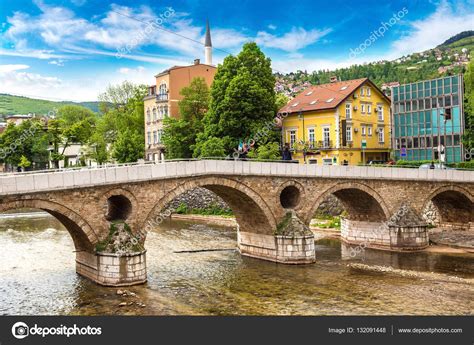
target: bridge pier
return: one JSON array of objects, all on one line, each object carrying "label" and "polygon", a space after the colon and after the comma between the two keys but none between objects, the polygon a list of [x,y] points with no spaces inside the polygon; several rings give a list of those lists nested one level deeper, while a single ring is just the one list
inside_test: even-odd
[{"label": "bridge pier", "polygon": [[241,255],[284,264],[307,264],[315,262],[315,244],[314,235],[304,223],[297,217],[296,213],[292,212],[287,214],[279,225],[274,234],[261,234],[242,231],[238,228],[238,247]]},{"label": "bridge pier", "polygon": [[130,286],[145,283],[147,279],[146,264],[146,251],[138,253],[128,254],[98,253],[92,253],[85,251],[76,252],[76,272],[81,275],[101,285],[108,286]]},{"label": "bridge pier", "polygon": [[344,218],[341,221],[341,239],[347,243],[362,246],[369,248],[402,251],[406,250],[411,251],[425,249],[429,244],[429,236],[427,226],[409,207],[403,211],[398,211],[396,216],[386,222],[363,221]]},{"label": "bridge pier", "polygon": [[264,260],[286,264],[307,264],[315,262],[315,256],[314,235],[309,235],[292,237],[288,236],[270,235],[251,233],[238,231],[238,248],[241,255]]}]

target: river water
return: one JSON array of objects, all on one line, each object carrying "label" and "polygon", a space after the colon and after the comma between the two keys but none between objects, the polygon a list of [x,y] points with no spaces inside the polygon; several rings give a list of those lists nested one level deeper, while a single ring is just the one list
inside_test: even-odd
[{"label": "river water", "polygon": [[[350,258],[348,249],[337,240],[321,240],[317,242],[317,261],[315,265],[290,266],[241,257],[236,250],[236,231],[231,228],[168,220],[148,235],[145,245],[147,249],[148,283],[128,288],[128,296],[117,295],[117,288],[101,287],[75,274],[74,246],[69,234],[53,217],[41,213],[0,216],[0,315],[64,315],[116,315],[359,315],[393,314],[432,315],[474,315],[474,255],[460,254],[408,253],[403,254],[366,250],[361,256]],[[368,267],[383,266],[396,268],[396,272],[381,272],[350,265],[360,261]],[[222,251],[183,253],[175,252],[199,249],[222,249]]]}]

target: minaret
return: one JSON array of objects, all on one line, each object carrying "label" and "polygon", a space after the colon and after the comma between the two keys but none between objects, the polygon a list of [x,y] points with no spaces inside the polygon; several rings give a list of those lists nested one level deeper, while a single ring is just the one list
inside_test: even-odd
[{"label": "minaret", "polygon": [[210,31],[209,22],[207,19],[206,25],[205,44],[205,64],[210,65],[212,65],[212,47],[211,36]]}]

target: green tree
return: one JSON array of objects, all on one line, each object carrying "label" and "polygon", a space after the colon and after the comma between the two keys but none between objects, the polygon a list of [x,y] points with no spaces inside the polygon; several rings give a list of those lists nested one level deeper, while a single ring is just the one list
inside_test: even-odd
[{"label": "green tree", "polygon": [[281,156],[279,144],[276,142],[268,142],[267,144],[261,145],[257,148],[250,151],[248,155],[249,158],[263,160],[277,160],[281,159]]},{"label": "green tree", "polygon": [[276,95],[276,100],[275,102],[276,106],[276,110],[277,112],[288,103],[290,99],[285,95],[280,93]]},{"label": "green tree", "polygon": [[223,155],[231,153],[241,139],[246,140],[251,138],[267,123],[273,120],[276,108],[274,87],[275,81],[271,67],[271,60],[265,56],[255,43],[247,43],[236,57],[232,56],[226,57],[222,65],[218,69],[211,88],[211,98],[209,110],[204,117],[204,131],[198,135],[194,153],[194,157],[205,156],[204,144],[210,139],[216,144],[215,138],[220,138],[220,142],[223,146]]},{"label": "green tree", "polygon": [[188,87],[183,88],[180,93],[184,97],[179,103],[181,119],[169,117],[164,119],[164,131],[162,139],[166,147],[167,156],[169,159],[182,158],[192,158],[194,147],[196,143],[197,134],[203,131],[203,125],[202,120],[205,114],[208,110],[209,100],[209,89],[204,78],[195,78]]},{"label": "green tree", "polygon": [[[95,134],[91,138],[90,147],[87,151],[88,155],[101,164],[105,162],[111,157],[122,163],[130,162],[134,162],[144,157],[144,147],[145,143],[144,132],[144,106],[143,99],[147,93],[147,87],[144,85],[135,85],[126,81],[121,84],[108,87],[105,93],[101,94],[98,99],[102,101],[100,106],[104,114],[98,121]],[[107,154],[110,149],[111,155]]]},{"label": "green tree", "polygon": [[120,163],[136,162],[139,158],[140,159],[144,157],[144,144],[145,146],[144,137],[138,131],[131,129],[126,129],[123,131],[119,132],[118,136],[113,149],[113,157]]},{"label": "green tree", "polygon": [[48,139],[44,129],[43,123],[37,119],[30,119],[32,120],[27,120],[18,125],[10,123],[0,137],[0,161],[13,166],[19,166],[22,161],[22,157],[24,157],[31,163],[36,165],[45,164],[48,160]]},{"label": "green tree", "polygon": [[474,59],[473,57],[469,63],[467,71],[464,75],[465,94],[464,98],[465,106],[465,115],[466,123],[465,127],[466,129],[465,133],[463,137],[463,142],[465,146],[469,149],[474,148]]},{"label": "green tree", "polygon": [[23,170],[31,166],[31,162],[28,159],[28,158],[23,155],[22,154],[19,164],[17,165],[23,169],[21,170]]},{"label": "green tree", "polygon": [[67,160],[64,154],[67,148],[73,144],[77,144],[84,145],[90,142],[91,137],[94,132],[94,129],[96,121],[96,115],[89,109],[81,106],[73,105],[62,106],[58,111],[57,118],[51,119],[48,123],[48,132],[51,144],[52,144],[51,155],[51,159],[55,167],[59,169],[59,161],[63,159],[65,160],[65,166],[69,166]]},{"label": "green tree", "polygon": [[204,142],[202,144],[200,149],[201,157],[206,157],[210,158],[217,157],[221,157],[225,156],[225,151],[224,144],[223,140],[219,138],[213,137],[214,138],[210,138]]}]

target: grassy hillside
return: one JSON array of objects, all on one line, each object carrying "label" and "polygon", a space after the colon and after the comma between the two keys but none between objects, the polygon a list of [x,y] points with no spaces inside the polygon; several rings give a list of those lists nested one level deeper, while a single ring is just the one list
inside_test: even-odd
[{"label": "grassy hillside", "polygon": [[19,96],[15,96],[6,94],[0,94],[0,115],[23,114],[33,113],[40,114],[47,114],[54,111],[64,105],[74,104],[86,107],[95,112],[99,112],[99,102],[58,102],[31,98]]}]

